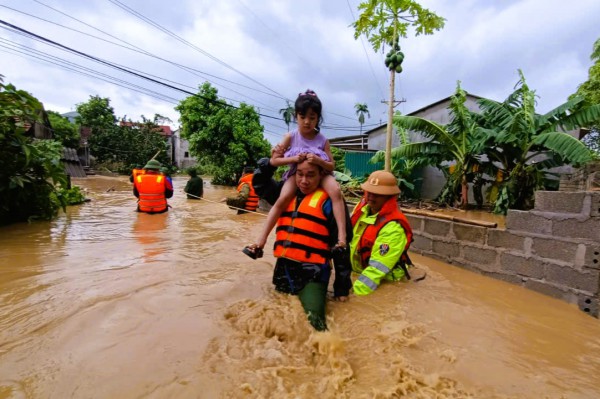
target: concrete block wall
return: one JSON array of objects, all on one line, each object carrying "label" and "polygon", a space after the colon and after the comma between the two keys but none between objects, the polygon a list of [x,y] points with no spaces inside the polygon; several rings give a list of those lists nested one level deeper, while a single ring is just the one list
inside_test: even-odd
[{"label": "concrete block wall", "polygon": [[595,161],[585,165],[583,168],[575,169],[570,173],[560,174],[559,189],[561,191],[586,191],[597,190],[600,186],[600,161]]},{"label": "concrete block wall", "polygon": [[414,231],[414,240],[411,246],[411,251],[537,291],[578,305],[581,310],[596,317],[600,316],[600,192],[583,192],[539,191],[536,195],[535,208],[530,211],[509,210],[505,229],[483,227],[447,220],[409,214],[406,215]]}]

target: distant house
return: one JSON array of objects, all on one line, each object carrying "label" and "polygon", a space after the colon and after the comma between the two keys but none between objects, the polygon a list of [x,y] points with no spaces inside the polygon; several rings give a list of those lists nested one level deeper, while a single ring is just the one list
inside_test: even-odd
[{"label": "distant house", "polygon": [[177,128],[174,132],[171,138],[171,149],[170,154],[172,162],[175,165],[180,169],[184,169],[193,166],[197,164],[196,158],[190,156],[189,147],[189,142],[185,139],[181,137],[181,130]]},{"label": "distant house", "polygon": [[[91,158],[89,147],[89,139],[92,132],[90,127],[80,126],[79,128],[80,140],[79,147],[76,151],[80,162],[83,166],[85,170],[88,170],[91,164],[90,158]],[[71,111],[66,113],[61,114],[61,116],[67,118],[71,124],[76,124],[76,119],[80,114],[76,111]]]},{"label": "distant house", "polygon": [[[169,139],[173,136],[173,132],[170,126],[164,125],[158,125],[156,129],[156,132],[161,134],[165,138]],[[130,127],[137,128],[145,126],[145,123],[126,121],[120,121],[118,126],[126,127]]]},{"label": "distant house", "polygon": [[[423,118],[444,125],[450,122],[450,112],[448,108],[450,104],[451,96],[445,98],[407,114],[408,115]],[[431,199],[436,198],[446,181],[442,172],[436,168],[429,166],[423,169],[421,175],[421,197],[425,199]],[[365,132],[369,137],[369,149],[374,150],[385,150],[387,123]],[[472,94],[467,94],[466,98],[465,105],[469,110],[476,112],[480,111],[477,101],[483,98]],[[418,132],[408,131],[408,138],[410,142],[419,142],[429,140]],[[395,128],[392,137],[392,148],[400,146],[400,141]]]},{"label": "distant house", "polygon": [[368,144],[369,136],[366,134],[361,134],[357,135],[348,136],[333,138],[329,139],[330,145],[334,147],[342,149],[348,151],[364,151],[368,150]]}]

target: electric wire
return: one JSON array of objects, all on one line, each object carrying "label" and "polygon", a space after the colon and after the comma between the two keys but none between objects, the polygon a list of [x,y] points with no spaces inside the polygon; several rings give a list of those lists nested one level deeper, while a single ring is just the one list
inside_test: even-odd
[{"label": "electric wire", "polygon": [[251,81],[279,96],[283,99],[286,97],[272,89],[223,61],[204,50],[176,34],[165,28],[164,27],[124,4],[118,0],[108,0],[108,1],[145,22],[174,38],[180,42],[197,51],[221,65],[237,73]]},{"label": "electric wire", "polygon": [[[140,47],[123,40],[113,35],[65,13],[53,7],[47,5],[37,0],[34,1],[52,10],[89,27],[126,44],[124,45],[66,26],[59,23],[30,14],[1,4],[0,7],[6,8],[10,10],[60,27],[110,44],[157,59],[177,67],[193,75],[204,79],[217,86],[224,88],[258,103],[261,103],[259,100],[239,92],[225,85],[213,81],[207,77],[230,83],[253,91],[280,99],[280,96],[262,90],[257,88],[245,85],[187,66],[178,63],[158,56],[145,50]],[[231,99],[231,101],[240,102],[242,101]],[[263,103],[267,107],[269,105]]]},{"label": "electric wire", "polygon": [[[362,35],[360,38],[361,44],[368,62],[370,69],[376,84],[379,89],[381,94],[382,94],[382,98],[386,98],[383,90],[380,85],[374,70],[365,45],[364,42]],[[352,17],[352,21],[355,22],[356,20],[351,6],[349,0],[346,0],[350,13]]]},{"label": "electric wire", "polygon": [[[78,53],[79,55],[94,59],[96,62],[100,62],[106,64],[109,62],[101,60],[89,55],[67,47],[51,41],[48,39],[32,34],[39,40],[47,42],[51,42],[53,45],[58,46],[63,49],[67,49],[69,51]],[[324,123],[323,127],[331,130],[360,131],[360,127],[338,126],[333,124],[329,125]],[[126,68],[113,63],[108,63],[113,67],[115,67],[122,70],[127,69],[125,72],[132,73],[132,71],[137,76],[144,79],[147,79],[148,74],[142,76],[143,72],[135,70],[131,68]],[[165,85],[171,88],[175,90],[182,91],[187,94],[193,95],[195,94],[180,88],[176,88],[171,85]],[[151,54],[143,50],[137,50],[123,46],[120,47],[128,48],[133,51],[137,51],[147,55],[149,54],[152,56]],[[260,113],[260,115],[269,118],[276,119],[281,121],[281,118],[271,116]],[[349,119],[353,119],[352,118],[342,115],[332,113],[332,115],[335,115]],[[155,83],[164,85],[164,82],[160,82],[152,79],[149,79]],[[226,98],[226,99],[231,101],[240,102],[237,100]],[[175,84],[175,82],[163,78],[163,80],[169,81]],[[113,42],[107,41],[114,44],[119,46],[119,44]],[[33,0],[43,5],[46,5],[36,0]],[[31,32],[24,31],[28,34],[31,35]],[[51,21],[46,21],[55,24],[57,24]],[[182,67],[186,69],[189,67],[182,66]],[[20,28],[12,26],[18,30]],[[106,40],[101,38],[97,38],[101,40]],[[67,29],[71,29],[72,28],[64,27]],[[363,127],[368,126],[370,125],[363,125]],[[148,75],[156,77],[158,77],[154,75]],[[79,33],[87,34],[83,32]],[[277,134],[276,132],[272,134]],[[21,12],[16,10],[14,11]],[[91,35],[89,36],[96,37]],[[92,25],[86,24],[90,26]],[[156,58],[162,59],[158,57]],[[183,84],[177,83],[181,85]],[[5,21],[0,21],[1,22]]]},{"label": "electric wire", "polygon": [[[214,100],[189,91],[155,79],[130,69],[99,58],[58,43],[39,35],[33,33],[2,20],[0,20],[0,24],[10,28],[16,32],[21,33],[34,39],[39,40],[68,52],[72,53],[118,70],[166,87],[192,96],[199,96],[208,101],[220,105],[235,108],[240,108],[222,101]],[[281,118],[261,113],[257,113],[261,116],[272,119],[281,120]]]}]

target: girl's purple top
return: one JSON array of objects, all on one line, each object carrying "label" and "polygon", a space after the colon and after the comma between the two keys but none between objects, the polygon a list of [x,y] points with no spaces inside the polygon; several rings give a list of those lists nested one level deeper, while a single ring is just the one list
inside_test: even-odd
[{"label": "girl's purple top", "polygon": [[[304,138],[296,128],[295,130],[291,132],[291,140],[289,149],[284,153],[284,157],[290,157],[302,154],[303,153],[312,153],[318,156],[327,162],[331,161],[327,154],[324,150],[327,140],[323,134],[319,133],[312,140]],[[294,163],[290,165],[290,169],[284,174],[283,179],[286,179],[296,172],[297,165]]]}]

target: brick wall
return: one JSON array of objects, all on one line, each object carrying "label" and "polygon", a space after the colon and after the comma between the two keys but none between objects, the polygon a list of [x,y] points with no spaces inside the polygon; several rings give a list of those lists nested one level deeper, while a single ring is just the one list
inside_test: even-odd
[{"label": "brick wall", "polygon": [[415,239],[411,246],[411,251],[457,265],[476,272],[522,286],[578,305],[581,310],[597,318],[600,314],[600,192],[583,192],[540,191],[536,193],[534,210],[528,211],[510,210],[507,215],[505,229],[482,227],[446,220],[407,214],[414,231]]}]

